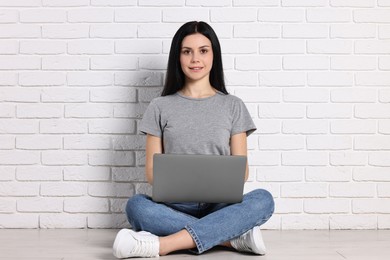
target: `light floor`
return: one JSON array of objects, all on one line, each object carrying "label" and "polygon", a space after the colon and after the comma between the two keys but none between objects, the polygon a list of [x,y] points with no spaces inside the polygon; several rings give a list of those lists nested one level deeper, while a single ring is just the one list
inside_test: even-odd
[{"label": "light floor", "polygon": [[[214,249],[199,256],[184,252],[177,253],[159,258],[165,260],[186,258],[203,260],[208,259],[231,259],[287,260],[341,260],[348,259],[361,260],[390,260],[390,230],[352,231],[330,231],[326,230],[312,231],[266,231],[262,233],[268,249],[267,256],[258,256],[242,254],[221,248]],[[76,259],[84,260],[97,259],[115,259],[111,252],[112,243],[118,230],[102,229],[58,229],[28,230],[18,229],[14,230],[0,229],[0,260],[6,259],[51,260],[61,259],[65,260]]]}]

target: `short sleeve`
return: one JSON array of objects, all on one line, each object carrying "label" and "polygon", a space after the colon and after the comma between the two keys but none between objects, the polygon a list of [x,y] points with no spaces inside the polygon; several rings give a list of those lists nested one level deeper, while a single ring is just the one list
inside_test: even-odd
[{"label": "short sleeve", "polygon": [[247,137],[248,136],[254,132],[257,128],[253,121],[247,108],[244,103],[241,99],[236,99],[238,100],[234,103],[233,112],[233,119],[231,132],[231,136],[239,133],[246,132]]},{"label": "short sleeve", "polygon": [[150,134],[159,137],[163,136],[162,135],[161,120],[161,116],[160,111],[157,105],[153,99],[148,106],[144,114],[139,126],[139,130],[140,134]]}]

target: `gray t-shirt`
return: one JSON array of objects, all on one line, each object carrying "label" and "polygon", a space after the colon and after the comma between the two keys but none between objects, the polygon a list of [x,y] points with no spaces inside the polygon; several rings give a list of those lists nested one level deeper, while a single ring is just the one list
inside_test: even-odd
[{"label": "gray t-shirt", "polygon": [[233,95],[226,95],[218,90],[215,95],[204,98],[193,98],[185,96],[178,92],[172,95],[154,98],[150,103],[146,110],[140,123],[139,130],[141,134],[150,134],[159,137],[163,139],[163,153],[172,154],[199,154],[230,155],[230,137],[235,134],[245,132],[248,136],[257,129],[245,105],[241,99]]}]

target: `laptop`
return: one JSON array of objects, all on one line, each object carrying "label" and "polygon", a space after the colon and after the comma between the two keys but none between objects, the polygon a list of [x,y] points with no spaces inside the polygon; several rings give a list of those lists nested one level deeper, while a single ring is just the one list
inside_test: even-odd
[{"label": "laptop", "polygon": [[171,202],[169,203],[182,202],[215,203],[235,203],[242,202],[247,158],[246,156],[195,155],[187,154],[154,154],[153,159],[153,176],[152,197],[153,201],[160,202]]}]

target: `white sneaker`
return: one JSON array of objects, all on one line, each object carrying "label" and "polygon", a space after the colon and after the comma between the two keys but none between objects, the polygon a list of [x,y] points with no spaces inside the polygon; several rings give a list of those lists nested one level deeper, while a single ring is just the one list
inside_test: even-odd
[{"label": "white sneaker", "polygon": [[139,232],[134,231],[129,229],[123,229],[118,232],[113,245],[113,253],[115,257],[119,258],[142,257],[159,257],[159,238],[151,233],[143,231]]},{"label": "white sneaker", "polygon": [[245,233],[239,237],[236,238],[230,241],[232,246],[238,251],[245,252],[249,252],[260,255],[265,255],[266,253],[266,249],[262,236],[261,231],[259,226],[255,226],[255,227]]}]

